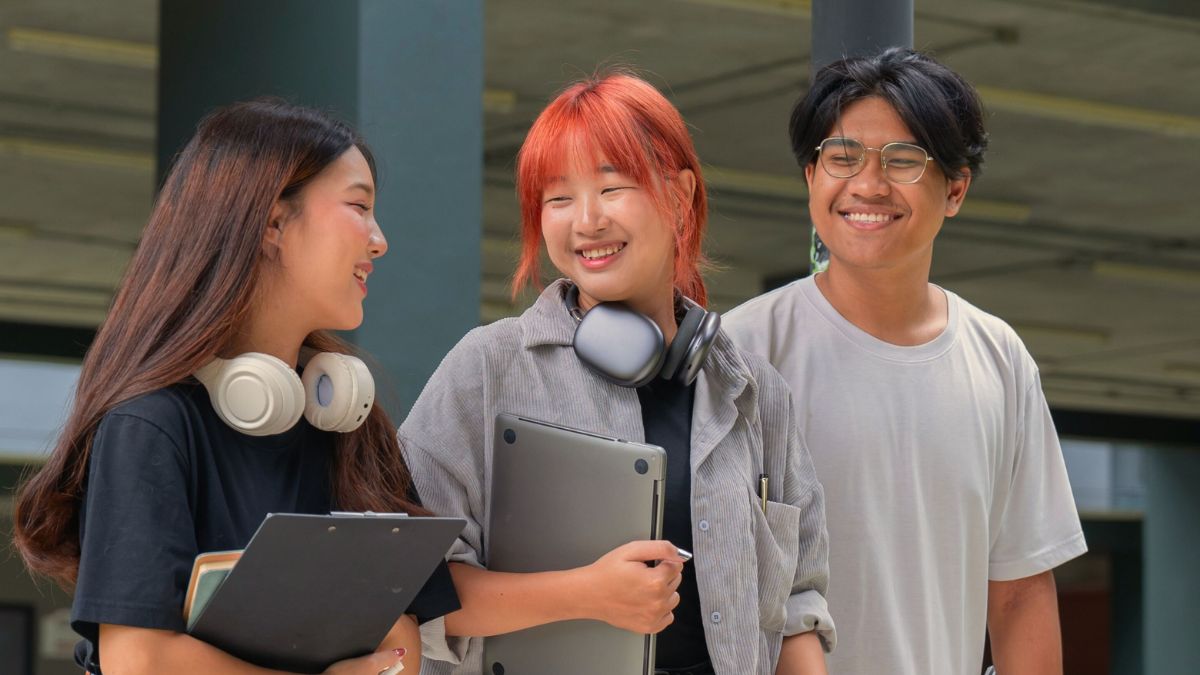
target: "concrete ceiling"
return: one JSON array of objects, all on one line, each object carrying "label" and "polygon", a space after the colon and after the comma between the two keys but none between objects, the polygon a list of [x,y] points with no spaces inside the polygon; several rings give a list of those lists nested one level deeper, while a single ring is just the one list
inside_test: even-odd
[{"label": "concrete ceiling", "polygon": [[[960,216],[947,223],[937,248],[933,279],[1014,325],[1038,360],[1051,403],[1062,407],[1200,418],[1200,202],[1189,191],[1200,169],[1200,4],[1157,0],[916,0],[916,41],[979,86],[990,114],[991,152]],[[787,144],[785,121],[808,76],[811,24],[806,0],[558,0],[494,0],[486,4],[486,63],[483,321],[520,311],[507,301],[506,283],[515,254],[511,162],[531,119],[564,82],[606,64],[630,64],[668,92],[691,125],[713,194],[708,253],[720,266],[709,276],[715,307],[725,309],[806,268],[808,232],[805,195]],[[153,180],[157,1],[108,0],[103,14],[81,0],[3,0],[0,8],[0,320],[91,326],[100,320],[150,207]]]}]

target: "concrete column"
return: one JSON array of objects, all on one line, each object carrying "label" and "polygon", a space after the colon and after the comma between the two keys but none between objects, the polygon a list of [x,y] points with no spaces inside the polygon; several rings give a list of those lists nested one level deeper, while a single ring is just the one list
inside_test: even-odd
[{"label": "concrete column", "polygon": [[482,1],[388,0],[173,0],[161,3],[159,149],[160,177],[206,110],[230,102],[269,94],[336,113],[361,131],[376,156],[379,169],[378,216],[391,248],[372,276],[365,324],[350,337],[374,356],[380,366],[374,369],[383,405],[400,421],[445,352],[479,321],[483,58]]},{"label": "concrete column", "polygon": [[866,56],[893,46],[909,47],[913,46],[913,0],[814,0],[812,10],[812,72],[833,61],[850,56]]},{"label": "concrete column", "polygon": [[369,319],[358,333],[358,343],[378,358],[392,376],[399,399],[391,410],[400,422],[447,351],[480,320],[483,122],[483,0],[373,0],[362,3],[359,125],[380,156],[380,193],[387,208],[379,214],[389,238],[390,253],[371,276],[384,284],[374,284],[366,305]]},{"label": "concrete column", "polygon": [[1144,609],[1144,575],[1142,553],[1140,547],[1136,550],[1111,553],[1111,614],[1112,618],[1111,645],[1111,672],[1126,675],[1141,675],[1144,671],[1144,634],[1145,630]]},{"label": "concrete column", "polygon": [[1200,484],[1200,448],[1149,450],[1143,459],[1146,501],[1144,532],[1144,649],[1146,673],[1200,673],[1200,643],[1197,639],[1197,629],[1200,625],[1200,576],[1196,573],[1200,562],[1200,498],[1196,489]]}]

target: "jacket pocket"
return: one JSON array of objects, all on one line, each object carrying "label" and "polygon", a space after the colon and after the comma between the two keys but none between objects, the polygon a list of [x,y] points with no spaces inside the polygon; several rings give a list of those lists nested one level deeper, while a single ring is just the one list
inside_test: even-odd
[{"label": "jacket pocket", "polygon": [[752,501],[755,514],[755,537],[757,561],[760,623],[764,630],[780,632],[784,629],[786,618],[786,602],[790,596],[798,562],[799,534],[801,518],[801,508],[788,504],[768,500],[764,513],[757,498]]}]

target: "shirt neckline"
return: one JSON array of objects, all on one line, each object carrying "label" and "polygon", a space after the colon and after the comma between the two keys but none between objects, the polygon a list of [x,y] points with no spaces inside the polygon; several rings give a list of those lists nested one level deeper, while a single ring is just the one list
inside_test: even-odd
[{"label": "shirt neckline", "polygon": [[910,363],[928,361],[944,355],[955,343],[959,329],[959,297],[953,293],[935,285],[946,296],[948,312],[946,328],[937,336],[924,344],[909,346],[896,345],[880,339],[866,332],[845,318],[825,297],[816,283],[815,275],[799,280],[797,284],[805,300],[828,322],[851,343],[877,357],[891,361]]}]

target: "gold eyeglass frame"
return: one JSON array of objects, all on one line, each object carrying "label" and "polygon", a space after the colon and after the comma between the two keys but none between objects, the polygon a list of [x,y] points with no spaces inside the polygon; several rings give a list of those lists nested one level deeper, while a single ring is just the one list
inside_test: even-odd
[{"label": "gold eyeglass frame", "polygon": [[[920,146],[903,142],[891,142],[886,144],[881,148],[872,148],[853,138],[836,136],[824,139],[815,149],[818,156],[817,162],[826,173],[831,177],[845,180],[858,175],[866,166],[866,151],[875,151],[880,153],[881,168],[885,177],[891,182],[898,184],[914,184],[920,181],[927,169],[929,162],[933,160],[928,151]],[[893,146],[903,146],[920,150],[926,157],[925,163],[916,178],[910,181],[902,181],[893,179],[888,172],[887,165],[882,156],[885,150]],[[857,168],[847,176],[839,176],[830,171],[823,160],[821,153],[824,145],[832,141],[851,141],[861,146],[864,150],[858,161]]]}]

